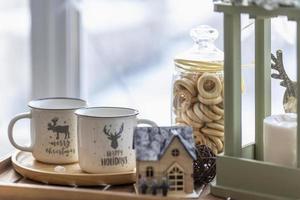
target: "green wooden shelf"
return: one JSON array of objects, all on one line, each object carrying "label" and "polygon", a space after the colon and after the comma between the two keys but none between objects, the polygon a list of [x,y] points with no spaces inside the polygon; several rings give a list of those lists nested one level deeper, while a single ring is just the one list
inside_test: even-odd
[{"label": "green wooden shelf", "polygon": [[294,20],[296,21],[300,19],[300,8],[290,7],[281,7],[277,9],[273,10],[267,10],[261,7],[255,6],[257,5],[239,6],[232,6],[231,4],[227,4],[217,3],[214,6],[214,10],[217,12],[221,12],[231,14],[248,14],[252,18],[271,18],[279,16],[287,16],[289,20]]},{"label": "green wooden shelf", "polygon": [[[287,16],[289,20],[294,20],[297,24],[297,43],[296,47],[297,53],[297,59],[298,95],[300,95],[300,8],[283,7],[270,11],[253,5],[245,6],[234,6],[227,4],[215,4],[214,8],[216,12],[222,12],[224,15],[224,80],[225,94],[224,98],[225,120],[225,145],[224,155],[217,157],[217,177],[215,183],[211,183],[211,192],[215,195],[223,197],[231,197],[234,199],[252,200],[294,199],[300,199],[300,126],[297,126],[297,164],[298,168],[289,168],[264,162],[263,153],[263,119],[271,114],[271,61],[270,57],[271,51],[271,18],[279,16]],[[241,144],[241,137],[242,133],[241,126],[241,92],[240,88],[241,82],[241,14],[247,14],[255,20],[255,144],[244,147]],[[300,101],[298,101],[298,114],[300,110]],[[300,125],[300,116],[296,120]]]}]

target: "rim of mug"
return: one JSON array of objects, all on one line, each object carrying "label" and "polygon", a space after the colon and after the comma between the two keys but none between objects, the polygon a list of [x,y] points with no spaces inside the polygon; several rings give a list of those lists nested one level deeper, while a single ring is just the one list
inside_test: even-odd
[{"label": "rim of mug", "polygon": [[[101,106],[97,107],[89,107],[77,109],[75,112],[76,115],[81,117],[98,118],[115,118],[126,117],[137,116],[139,113],[140,112],[136,109],[125,107],[121,107],[105,106]],[[107,109],[119,109],[130,110],[134,112],[132,114],[124,115],[107,116],[97,116],[93,115],[83,114],[77,113],[83,110],[98,109],[104,109],[102,108]]]},{"label": "rim of mug", "polygon": [[50,100],[54,99],[53,100],[57,99],[66,100],[73,100],[80,101],[86,104],[87,102],[84,100],[79,98],[67,97],[48,97],[44,98],[41,98],[32,100],[28,103],[28,107],[35,109],[44,110],[75,110],[83,108],[87,107],[85,106],[87,105],[83,106],[79,106],[71,108],[43,108],[35,106],[32,105],[32,103],[45,100]]}]

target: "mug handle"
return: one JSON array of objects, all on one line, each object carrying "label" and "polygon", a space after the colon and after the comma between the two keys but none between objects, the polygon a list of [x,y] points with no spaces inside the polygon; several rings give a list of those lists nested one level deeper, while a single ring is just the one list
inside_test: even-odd
[{"label": "mug handle", "polygon": [[157,127],[158,125],[153,121],[146,119],[137,119],[137,124],[147,124],[153,127]]},{"label": "mug handle", "polygon": [[32,152],[33,146],[34,145],[32,145],[28,147],[21,146],[16,143],[13,137],[13,129],[16,122],[21,119],[26,118],[30,118],[30,120],[32,116],[30,112],[26,113],[22,113],[15,116],[10,122],[8,128],[8,136],[11,143],[14,147],[20,150],[25,151]]}]

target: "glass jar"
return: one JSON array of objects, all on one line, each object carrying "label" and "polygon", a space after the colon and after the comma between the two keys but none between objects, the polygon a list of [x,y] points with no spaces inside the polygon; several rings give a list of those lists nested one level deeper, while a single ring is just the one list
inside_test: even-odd
[{"label": "glass jar", "polygon": [[206,25],[203,25],[191,30],[190,34],[194,42],[194,46],[189,50],[178,56],[174,59],[175,67],[175,72],[173,76],[172,109],[172,123],[178,125],[185,125],[192,126],[193,128],[194,139],[196,144],[204,144],[211,148],[216,154],[223,152],[224,136],[224,118],[223,99],[224,95],[223,84],[223,52],[217,48],[215,46],[213,42],[218,38],[218,31]]}]

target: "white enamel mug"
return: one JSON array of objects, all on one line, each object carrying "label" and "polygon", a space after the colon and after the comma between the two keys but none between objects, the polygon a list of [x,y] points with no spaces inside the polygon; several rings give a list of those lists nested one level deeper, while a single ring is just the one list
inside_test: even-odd
[{"label": "white enamel mug", "polygon": [[[57,97],[55,98],[47,98],[30,101],[28,105],[31,109],[30,112],[18,114],[11,120],[8,129],[8,133],[9,139],[12,145],[19,150],[31,152],[36,160],[47,163],[58,164],[74,163],[78,161],[77,132],[77,119],[74,113],[76,109],[82,108],[86,106],[86,102],[84,100],[72,98]],[[13,134],[13,127],[17,121],[24,118],[29,118],[31,122],[31,145],[28,147],[17,144],[14,139]]]},{"label": "white enamel mug", "polygon": [[136,166],[136,161],[135,152],[133,148],[133,138],[134,128],[139,124],[147,124],[151,126],[157,126],[153,121],[142,119],[137,119],[138,111],[130,108],[114,107],[97,107],[93,108],[86,108],[77,110],[75,113],[78,117],[78,130],[79,164],[82,170],[91,173],[104,173],[127,172],[134,170]]}]

